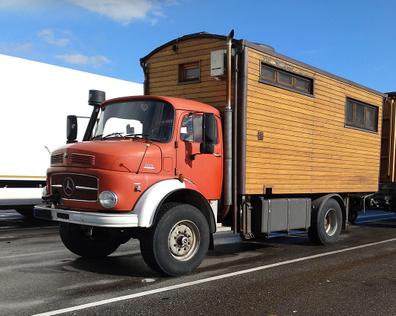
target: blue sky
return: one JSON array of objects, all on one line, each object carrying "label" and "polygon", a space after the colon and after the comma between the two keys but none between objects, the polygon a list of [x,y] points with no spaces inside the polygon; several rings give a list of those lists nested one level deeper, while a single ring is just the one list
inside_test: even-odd
[{"label": "blue sky", "polygon": [[226,35],[231,29],[235,29],[235,37],[272,45],[278,52],[383,92],[396,91],[396,1],[386,0],[335,0],[331,1],[297,0],[255,1],[211,0],[0,0],[0,53],[16,56],[137,82],[143,82],[143,76],[138,60],[158,46],[172,39],[186,34],[204,31]]}]

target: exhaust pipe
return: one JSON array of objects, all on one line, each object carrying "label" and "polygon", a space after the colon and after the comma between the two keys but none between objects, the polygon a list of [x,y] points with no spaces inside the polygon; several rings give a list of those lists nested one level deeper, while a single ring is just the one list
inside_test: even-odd
[{"label": "exhaust pipe", "polygon": [[226,90],[226,105],[224,111],[224,166],[223,203],[224,207],[223,212],[223,219],[227,216],[233,201],[232,200],[232,133],[233,127],[232,118],[233,118],[231,101],[232,93],[232,42],[234,34],[234,30],[232,30],[227,37],[227,48],[226,53],[227,59],[226,63],[227,67]]}]

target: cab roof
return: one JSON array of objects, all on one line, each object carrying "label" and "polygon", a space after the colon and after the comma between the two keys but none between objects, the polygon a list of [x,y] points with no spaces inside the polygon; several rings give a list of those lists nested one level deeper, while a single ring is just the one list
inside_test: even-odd
[{"label": "cab roof", "polygon": [[146,96],[132,96],[116,98],[107,100],[100,105],[103,107],[113,103],[134,101],[145,100],[149,100],[160,101],[168,103],[172,105],[177,110],[184,110],[198,112],[212,113],[216,115],[216,116],[220,116],[219,111],[214,107],[204,103],[192,100],[173,97],[145,95]]}]

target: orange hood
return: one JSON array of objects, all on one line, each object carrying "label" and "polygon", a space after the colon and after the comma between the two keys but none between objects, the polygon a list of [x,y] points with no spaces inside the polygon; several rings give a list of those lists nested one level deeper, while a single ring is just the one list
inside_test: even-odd
[{"label": "orange hood", "polygon": [[[155,144],[139,139],[128,139],[122,140],[118,139],[116,140],[100,140],[69,144],[62,147],[54,151],[51,155],[63,154],[63,166],[88,167],[98,169],[102,169],[135,173],[139,172],[150,173],[157,173],[161,171],[161,162],[162,160],[160,148]],[[80,157],[84,158],[82,161]]]}]

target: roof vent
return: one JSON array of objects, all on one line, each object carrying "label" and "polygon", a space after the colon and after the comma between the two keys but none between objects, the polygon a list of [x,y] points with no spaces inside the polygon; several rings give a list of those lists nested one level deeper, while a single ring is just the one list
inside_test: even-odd
[{"label": "roof vent", "polygon": [[271,46],[266,44],[260,43],[254,43],[254,44],[259,46],[268,51],[275,52],[275,49]]}]

